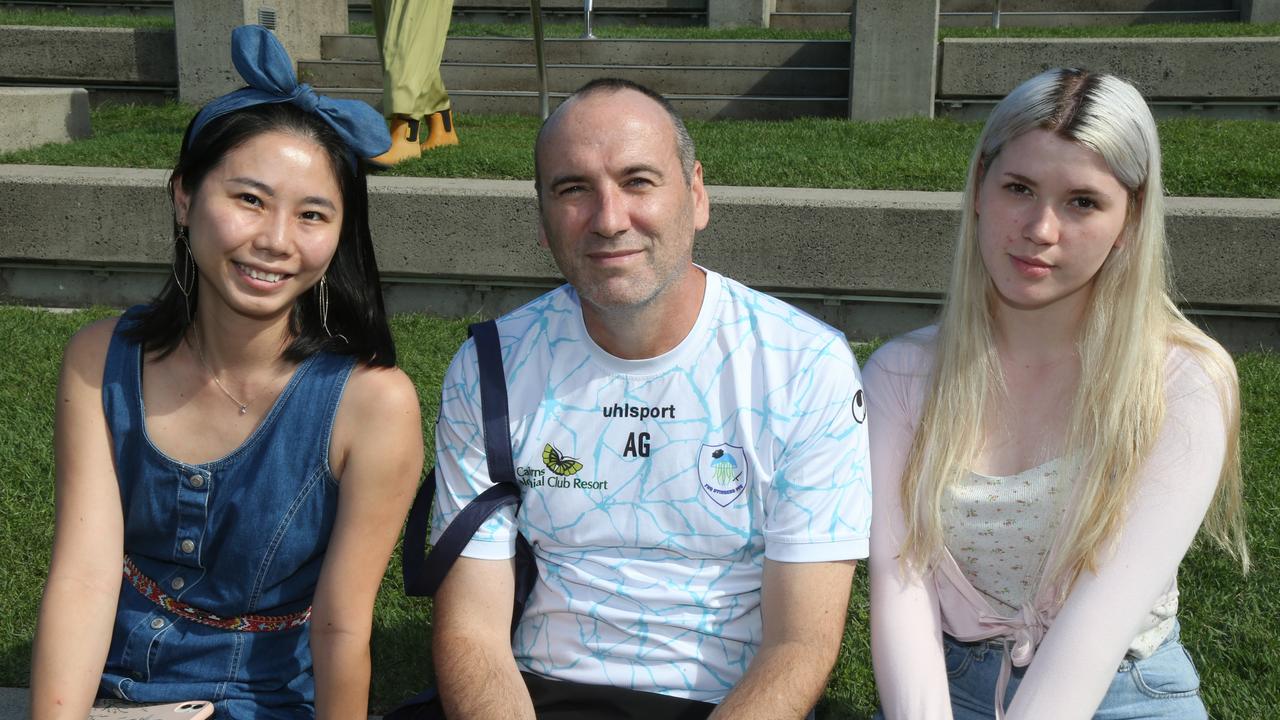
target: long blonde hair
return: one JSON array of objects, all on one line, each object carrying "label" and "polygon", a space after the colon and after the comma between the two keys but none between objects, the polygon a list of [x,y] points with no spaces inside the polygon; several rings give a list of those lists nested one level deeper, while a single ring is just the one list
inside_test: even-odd
[{"label": "long blonde hair", "polygon": [[983,444],[988,398],[1005,390],[994,341],[992,283],[978,249],[975,193],[983,174],[1006,144],[1027,131],[1043,128],[1098,152],[1130,195],[1122,242],[1097,273],[1077,343],[1081,377],[1105,378],[1106,382],[1080,382],[1071,405],[1063,456],[1073,459],[1074,499],[1058,531],[1056,562],[1045,570],[1040,582],[1061,588],[1061,600],[1082,571],[1096,569],[1100,555],[1121,525],[1141,467],[1153,447],[1165,413],[1164,368],[1170,344],[1187,348],[1218,383],[1226,415],[1227,455],[1203,530],[1248,569],[1239,456],[1239,394],[1234,365],[1221,348],[1185,318],[1170,298],[1159,143],[1153,118],[1141,96],[1131,85],[1113,76],[1071,69],[1051,69],[1023,83],[996,106],[985,125],[969,166],[950,284],[936,336],[931,386],[908,458],[901,492],[906,524],[901,560],[918,571],[927,571],[938,558],[944,543],[941,514],[944,491],[968,472]]}]

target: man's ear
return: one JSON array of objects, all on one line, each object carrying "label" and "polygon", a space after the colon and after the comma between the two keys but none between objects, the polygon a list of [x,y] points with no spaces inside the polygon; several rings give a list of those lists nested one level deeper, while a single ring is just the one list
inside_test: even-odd
[{"label": "man's ear", "polygon": [[690,189],[693,195],[694,207],[694,226],[697,231],[705,228],[709,221],[709,198],[703,182],[703,169],[699,161],[695,161],[690,180]]},{"label": "man's ear", "polygon": [[539,211],[539,217],[537,225],[538,229],[538,244],[544,248],[549,248],[549,242],[546,231],[545,224]]}]

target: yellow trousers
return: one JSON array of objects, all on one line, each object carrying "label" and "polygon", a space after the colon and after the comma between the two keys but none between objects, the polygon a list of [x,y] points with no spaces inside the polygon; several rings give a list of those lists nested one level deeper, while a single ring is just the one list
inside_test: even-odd
[{"label": "yellow trousers", "polygon": [[399,115],[417,119],[450,108],[450,100],[441,76],[440,68],[454,0],[372,0],[376,36],[383,69],[383,112],[385,116]]}]

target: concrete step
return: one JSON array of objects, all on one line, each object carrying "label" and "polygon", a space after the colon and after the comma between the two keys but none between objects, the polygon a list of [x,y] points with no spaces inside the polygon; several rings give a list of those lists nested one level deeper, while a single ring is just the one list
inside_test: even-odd
[{"label": "concrete step", "polygon": [[[1001,11],[1001,27],[1060,27],[1139,24],[1144,23],[1183,23],[1228,22],[1238,21],[1241,15],[1237,9],[1211,9],[1207,10],[1181,11],[1089,13],[1067,13],[1043,11]],[[971,14],[957,13],[940,13],[939,24],[943,27],[989,27],[991,23],[990,7],[985,10]]]},{"label": "concrete step", "polygon": [[[1050,9],[1058,11],[1079,12],[1113,12],[1197,10],[1233,10],[1239,4],[1238,0],[1057,0],[1049,4],[1043,0],[1001,0],[1001,11],[1033,11]],[[940,12],[970,11],[975,12],[990,12],[994,4],[993,0],[940,0]]]},{"label": "concrete step", "polygon": [[853,7],[853,0],[776,0],[774,11],[780,13],[831,13],[835,12],[850,13]]},{"label": "concrete step", "polygon": [[[650,25],[673,26],[706,25],[707,0],[594,0],[592,17],[594,25]],[[453,0],[453,22],[506,23],[529,23],[531,19],[529,0]],[[554,23],[577,22],[582,20],[583,0],[546,0],[541,3],[544,21]],[[349,0],[349,17],[353,20],[368,21],[372,19],[371,4],[363,0]]]},{"label": "concrete step", "polygon": [[[639,13],[663,11],[707,12],[707,0],[593,0],[593,10],[598,11],[627,11]],[[454,11],[490,8],[498,8],[528,11],[530,7],[529,0],[454,0]],[[574,10],[581,12],[583,8],[583,0],[542,0],[541,5],[544,12],[551,10]],[[369,6],[368,2],[361,3],[356,0],[352,0],[348,6],[353,8],[361,4]]]},{"label": "concrete step", "polygon": [[[554,103],[595,77],[614,76],[641,82],[668,96],[682,115],[693,118],[786,119],[808,116],[840,117],[847,112],[849,42],[842,41],[724,41],[548,39],[545,46],[549,84]],[[442,74],[458,114],[538,113],[537,82],[532,39],[452,38],[446,45]],[[322,61],[299,63],[300,74],[322,91],[340,96],[362,99],[377,107],[381,99],[381,73],[374,39],[367,36],[337,35],[321,37]]]},{"label": "concrete step", "polygon": [[[104,14],[172,14],[173,0],[1,0],[0,8],[70,10],[76,12]],[[635,13],[680,11],[706,13],[707,0],[594,0],[593,7],[597,10],[612,12],[631,12]],[[529,11],[529,0],[454,0],[454,11],[470,11],[496,9]],[[544,11],[582,11],[582,0],[544,0],[541,4]],[[372,13],[372,4],[367,0],[348,0],[348,12],[368,14]]]},{"label": "concrete step", "polygon": [[[593,15],[593,24],[637,26],[651,25],[672,26],[706,25],[706,0],[596,0]],[[88,15],[115,15],[128,14],[173,17],[172,0],[2,0],[0,8],[23,10],[65,10]],[[529,23],[529,3],[516,0],[455,0],[453,18],[455,22],[508,23]],[[582,19],[582,3],[571,0],[549,0],[543,4],[543,17],[548,22],[576,22]],[[348,4],[348,16],[351,21],[368,22],[372,20],[371,4],[367,1],[351,0]]]},{"label": "concrete step", "polygon": [[[694,243],[697,261],[751,286],[809,300],[804,307],[856,338],[887,337],[929,322],[947,282],[961,198],[955,193],[710,186],[711,222]],[[166,170],[22,166],[0,166],[0,214],[9,239],[0,268],[0,298],[9,303],[54,305],[103,304],[125,306],[148,299],[168,273],[172,214],[165,191]],[[547,253],[536,249],[537,213],[533,184],[529,181],[382,177],[369,180],[372,233],[387,289],[388,309],[396,312],[429,310],[454,317],[495,309],[484,303],[505,288],[552,287],[563,279]],[[1280,266],[1280,199],[1169,198],[1166,205],[1169,244],[1181,302],[1210,312],[1219,308],[1235,330],[1217,337],[1233,348],[1280,348],[1280,288],[1273,271]],[[929,301],[924,311],[905,317],[900,302]],[[465,153],[467,120],[458,120]],[[873,315],[894,322],[867,327]]]},{"label": "concrete step", "polygon": [[96,84],[146,86],[174,86],[177,82],[174,31],[158,29],[92,28],[21,26],[9,26],[0,30],[0,78],[19,81],[70,81],[79,85]]},{"label": "concrete step", "polygon": [[[671,27],[704,27],[707,23],[706,12],[664,11],[658,10],[643,12],[599,10],[593,10],[592,21],[594,27],[609,26],[641,27],[648,26]],[[455,8],[452,16],[455,23],[462,22],[490,24],[500,23],[511,24],[530,24],[531,16],[527,9],[523,10],[489,9],[459,10]],[[575,10],[548,10],[544,8],[543,15],[544,22],[557,24],[578,23],[583,21],[582,7]],[[372,19],[359,17],[354,11],[350,16],[353,21]]]},{"label": "concrete step", "polygon": [[[597,77],[617,77],[643,84],[665,95],[734,95],[826,97],[835,98],[848,97],[848,69],[818,68],[717,67],[694,66],[670,67],[618,65],[553,65],[547,67],[548,88],[555,92],[571,92]],[[441,69],[444,82],[451,93],[457,90],[537,91],[538,85],[535,64],[447,63]],[[364,61],[303,61],[298,64],[301,79],[318,87],[380,88],[382,83],[381,64]]]},{"label": "concrete step", "polygon": [[770,14],[770,27],[776,29],[820,31],[837,30],[848,30],[850,26],[850,12],[775,12]]},{"label": "concrete step", "polygon": [[0,153],[31,148],[50,143],[65,143],[91,135],[88,92],[81,88],[59,87],[0,87]]},{"label": "concrete step", "polygon": [[[847,113],[847,99],[818,97],[702,96],[667,95],[668,99],[681,117],[688,119],[788,120],[804,117],[844,117]],[[512,114],[535,115],[539,112],[538,92],[524,91],[479,91],[450,89],[451,104],[460,117],[459,126],[465,133],[465,114]],[[364,100],[376,108],[381,107],[381,89],[324,87],[316,90],[335,97]],[[567,92],[551,93],[551,105],[553,109],[567,96]]]},{"label": "concrete step", "polygon": [[[544,46],[546,61],[551,64],[601,64],[667,66],[819,67],[848,69],[849,43],[845,41],[788,41],[770,40],[748,41],[711,40],[701,41],[667,40],[605,40],[547,39]],[[482,38],[449,38],[444,51],[444,62],[499,63],[532,63],[536,61],[532,39]],[[321,58],[327,60],[378,61],[376,44],[371,36],[327,35],[321,37]]]},{"label": "concrete step", "polygon": [[125,15],[172,16],[172,0],[64,0],[57,2],[49,0],[5,0],[0,3],[0,9],[69,11],[89,15]]},{"label": "concrete step", "polygon": [[4,79],[2,87],[30,88],[35,87],[83,89],[87,91],[90,109],[105,104],[135,104],[154,105],[177,99],[177,89],[173,86],[144,86],[84,83],[73,79],[63,80],[20,80]]},{"label": "concrete step", "polygon": [[1247,37],[1239,38],[1189,38],[1179,39],[1145,38],[1096,39],[1029,38],[996,40],[977,38],[951,38],[943,41],[937,83],[938,99],[1002,98],[1023,80],[1046,67],[1091,67],[1108,71],[1132,81],[1147,100],[1179,100],[1190,104],[1217,101],[1248,101],[1280,106],[1280,79],[1273,70],[1280,65],[1280,38]]},{"label": "concrete step", "polygon": [[[1040,0],[1002,0],[1001,5],[1001,27],[1045,26],[1082,26],[1148,23],[1237,21],[1240,17],[1237,3],[1227,0],[1170,0],[1154,3],[1149,0],[1078,0],[1048,4]],[[853,0],[778,0],[770,19],[770,28],[815,31],[848,29]],[[984,27],[990,25],[993,2],[989,0],[944,0],[941,4],[939,24],[946,27]]]}]

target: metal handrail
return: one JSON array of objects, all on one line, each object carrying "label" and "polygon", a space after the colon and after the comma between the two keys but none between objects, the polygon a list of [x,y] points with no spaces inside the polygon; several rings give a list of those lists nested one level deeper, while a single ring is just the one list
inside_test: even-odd
[{"label": "metal handrail", "polygon": [[596,39],[592,31],[592,20],[591,15],[593,7],[593,0],[584,0],[584,32],[581,39]]},{"label": "metal handrail", "polygon": [[537,72],[538,78],[540,116],[545,121],[550,114],[549,105],[549,97],[545,57],[543,44],[544,40],[540,0],[530,0]]}]

